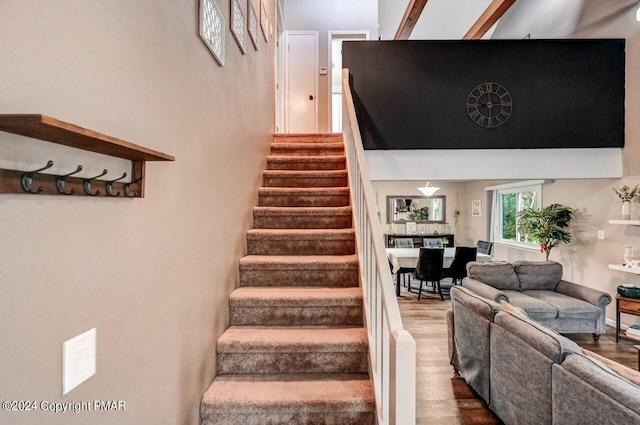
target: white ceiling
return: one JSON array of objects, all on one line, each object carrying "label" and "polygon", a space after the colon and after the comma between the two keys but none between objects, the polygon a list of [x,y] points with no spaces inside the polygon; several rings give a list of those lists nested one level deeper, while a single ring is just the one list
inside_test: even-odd
[{"label": "white ceiling", "polygon": [[[629,0],[517,0],[492,29],[483,38],[520,39],[529,34],[534,38],[561,38],[569,36],[574,32],[583,14],[583,10],[591,3],[605,3],[613,10],[622,3],[629,2]],[[428,0],[422,13],[412,32],[410,39],[423,40],[461,39],[493,0]],[[393,38],[408,4],[410,0],[379,0],[379,22],[381,39],[389,41]]]},{"label": "white ceiling", "polygon": [[[491,2],[491,0],[428,0],[422,13],[412,32],[410,39],[461,39]],[[379,23],[380,27],[379,32],[382,40],[392,40],[410,0],[379,0],[378,5]]]}]

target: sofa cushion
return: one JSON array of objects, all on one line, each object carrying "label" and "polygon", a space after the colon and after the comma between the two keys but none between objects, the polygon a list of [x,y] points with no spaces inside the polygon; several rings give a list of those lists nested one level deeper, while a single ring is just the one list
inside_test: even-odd
[{"label": "sofa cushion", "polygon": [[576,354],[569,354],[561,365],[552,365],[552,394],[553,414],[552,423],[566,425],[640,424],[640,390],[633,386],[595,366],[587,357]]},{"label": "sofa cushion", "polygon": [[630,368],[622,364],[609,359],[589,350],[583,349],[584,354],[593,359],[601,363],[612,371],[616,373],[622,377],[640,388],[640,372]]},{"label": "sofa cushion", "polygon": [[524,310],[530,318],[541,321],[542,320],[548,320],[558,318],[558,312],[557,308],[537,298],[531,296],[519,291],[509,290],[504,290],[505,293],[509,299],[509,303]]},{"label": "sofa cushion", "polygon": [[499,261],[492,262],[471,262],[467,264],[467,275],[471,278],[479,281],[498,289],[504,290],[506,289],[517,290],[520,284],[513,265],[507,262]]},{"label": "sofa cushion", "polygon": [[455,286],[451,290],[451,299],[453,311],[454,334],[454,357],[452,357],[452,364],[464,377],[466,381],[484,400],[489,401],[490,377],[489,373],[490,353],[490,325],[496,313],[500,310],[500,306],[493,301],[479,296],[463,287]]},{"label": "sofa cushion", "polygon": [[554,291],[557,285],[562,278],[563,272],[562,265],[553,261],[538,262],[526,261],[515,261],[513,266],[519,281],[519,290],[525,290],[534,289]]},{"label": "sofa cushion", "polygon": [[606,395],[612,399],[636,412],[640,412],[640,388],[602,364],[590,357],[583,354],[573,354],[566,356],[565,360],[561,365],[562,368],[597,388],[598,392]]},{"label": "sofa cushion", "polygon": [[497,313],[494,319],[494,323],[519,338],[556,363],[561,363],[567,354],[572,353],[582,353],[582,350],[576,343],[539,323],[527,317],[520,315],[516,315],[503,310]]},{"label": "sofa cushion", "polygon": [[537,299],[557,308],[557,317],[560,319],[576,319],[597,320],[602,310],[596,306],[579,299],[555,292],[543,290],[526,290],[521,293]]}]

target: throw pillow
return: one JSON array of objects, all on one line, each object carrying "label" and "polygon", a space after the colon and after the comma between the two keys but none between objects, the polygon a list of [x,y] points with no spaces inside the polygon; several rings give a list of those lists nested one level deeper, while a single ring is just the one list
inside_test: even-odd
[{"label": "throw pillow", "polygon": [[511,304],[503,300],[500,300],[500,304],[503,310],[510,312],[510,313],[524,317],[528,317],[528,316],[525,311],[521,308],[514,306]]},{"label": "throw pillow", "polygon": [[556,287],[562,278],[563,272],[562,264],[552,261],[539,262],[527,261],[515,261],[513,266],[519,280],[519,288],[521,291],[526,290],[544,290],[555,291]]},{"label": "throw pillow", "polygon": [[611,370],[625,379],[640,387],[640,371],[637,371],[621,364],[606,358],[596,353],[586,349],[583,349],[584,354],[585,354],[593,359],[598,361]]},{"label": "throw pillow", "polygon": [[501,290],[518,290],[519,286],[519,281],[512,264],[502,261],[495,261],[491,262],[472,262],[467,264],[467,271],[468,277],[479,281]]}]

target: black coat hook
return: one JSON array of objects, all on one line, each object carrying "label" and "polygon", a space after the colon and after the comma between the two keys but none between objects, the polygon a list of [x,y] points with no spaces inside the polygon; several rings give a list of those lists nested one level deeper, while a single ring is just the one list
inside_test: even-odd
[{"label": "black coat hook", "polygon": [[94,193],[92,193],[91,186],[91,181],[107,174],[109,170],[105,169],[104,169],[102,173],[94,177],[90,178],[84,180],[83,185],[85,193],[89,196],[97,196],[100,194],[100,190],[98,190]]},{"label": "black coat hook", "polygon": [[22,174],[21,183],[23,188],[27,193],[34,194],[42,193],[44,189],[41,185],[35,192],[31,190],[33,186],[34,181],[33,174],[51,168],[54,164],[53,160],[49,160],[45,166],[39,169]]},{"label": "black coat hook", "polygon": [[143,174],[141,174],[139,178],[136,179],[131,181],[131,182],[124,185],[124,190],[126,198],[127,197],[134,197],[138,194],[137,193],[136,191],[133,195],[130,195],[130,185],[142,181],[143,177]]},{"label": "black coat hook", "polygon": [[120,195],[120,191],[118,191],[115,195],[113,192],[113,186],[112,188],[113,183],[120,180],[125,178],[127,175],[126,171],[122,176],[116,179],[107,182],[106,185],[106,190],[108,195],[114,197],[116,197]]},{"label": "black coat hook", "polygon": [[76,191],[75,189],[71,189],[71,191],[67,192],[65,190],[66,183],[65,178],[73,175],[78,173],[79,172],[83,169],[82,165],[78,165],[78,166],[75,171],[72,172],[64,175],[59,176],[56,180],[56,187],[59,193],[62,194],[67,195],[71,195],[75,193]]}]

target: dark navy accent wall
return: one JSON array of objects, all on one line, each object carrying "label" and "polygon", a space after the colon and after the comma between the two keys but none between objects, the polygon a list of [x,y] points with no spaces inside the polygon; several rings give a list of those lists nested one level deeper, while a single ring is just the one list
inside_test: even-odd
[{"label": "dark navy accent wall", "polygon": [[[623,39],[586,39],[582,40],[498,40],[476,41],[379,41],[347,42],[343,43],[343,66],[349,69],[355,105],[366,149],[464,149],[624,147],[625,43]],[[513,102],[512,114],[505,123],[495,128],[483,128],[474,123],[467,114],[466,103],[470,91],[482,82],[498,82],[510,92]]]}]

